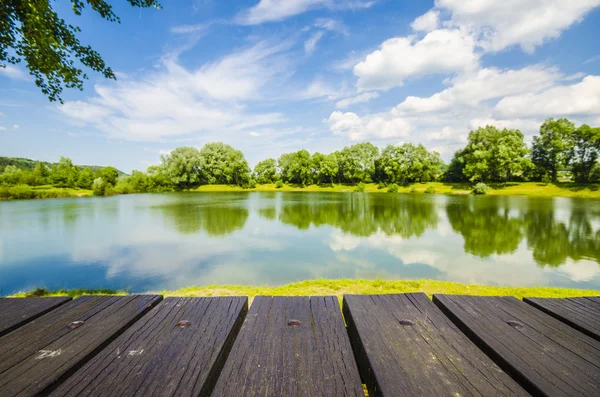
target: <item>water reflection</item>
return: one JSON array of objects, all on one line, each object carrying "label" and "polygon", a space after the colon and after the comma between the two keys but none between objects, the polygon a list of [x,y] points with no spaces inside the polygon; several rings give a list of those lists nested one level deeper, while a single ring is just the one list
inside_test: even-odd
[{"label": "water reflection", "polygon": [[493,197],[341,193],[242,193],[133,195],[107,198],[74,199],[0,203],[0,293],[40,286],[51,288],[128,288],[133,291],[172,289],[201,284],[278,284],[312,278],[424,278],[489,284],[550,285],[600,289],[600,200],[534,199],[519,197]]}]

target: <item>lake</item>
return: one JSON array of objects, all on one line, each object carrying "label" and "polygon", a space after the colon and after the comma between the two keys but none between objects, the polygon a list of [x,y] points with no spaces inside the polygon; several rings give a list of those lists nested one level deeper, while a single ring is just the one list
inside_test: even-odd
[{"label": "lake", "polygon": [[182,193],[117,196],[113,197],[0,202],[0,295],[33,288],[98,288],[127,289],[132,292],[170,290],[196,285],[227,284],[278,285],[301,280],[326,278],[432,279],[494,285],[527,286],[550,286],[600,289],[600,201],[587,199],[389,194],[339,193],[244,192],[240,193]]}]

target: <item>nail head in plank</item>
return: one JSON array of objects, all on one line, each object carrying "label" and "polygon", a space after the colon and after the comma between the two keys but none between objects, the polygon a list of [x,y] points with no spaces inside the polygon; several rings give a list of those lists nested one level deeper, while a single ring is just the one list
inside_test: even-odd
[{"label": "nail head in plank", "polygon": [[27,323],[71,300],[71,297],[50,297],[48,298],[0,298],[0,337],[9,333]]},{"label": "nail head in plank", "polygon": [[[69,302],[25,325],[18,330],[0,338],[0,393],[3,397],[22,396],[35,396],[48,391],[59,384],[161,300],[162,296],[138,295],[139,296],[111,297],[101,296],[81,297]],[[84,321],[83,325],[72,329],[68,325],[76,321]]]},{"label": "nail head in plank", "polygon": [[550,315],[593,338],[600,341],[600,297],[582,297],[580,298],[523,298],[525,302]]},{"label": "nail head in plank", "polygon": [[482,352],[422,293],[410,294],[378,295],[345,295],[343,309],[350,337],[363,379],[371,397],[417,396],[524,396],[529,395]]},{"label": "nail head in plank", "polygon": [[247,312],[247,297],[215,297],[211,298],[168,298],[164,300],[67,380],[52,393],[51,397],[88,396],[176,396],[180,397],[209,396]]},{"label": "nail head in plank", "polygon": [[[532,394],[550,396],[600,396],[600,343],[595,340],[526,303],[512,297],[487,297],[444,295],[434,295],[434,301],[469,337],[507,372]],[[521,328],[510,326],[509,321],[517,321],[523,324]]]},{"label": "nail head in plank", "polygon": [[359,397],[364,396],[360,379],[340,310],[339,304],[336,297],[272,297],[258,296],[254,300],[230,354],[212,395],[216,397],[227,397],[231,396],[256,397],[346,396]]}]

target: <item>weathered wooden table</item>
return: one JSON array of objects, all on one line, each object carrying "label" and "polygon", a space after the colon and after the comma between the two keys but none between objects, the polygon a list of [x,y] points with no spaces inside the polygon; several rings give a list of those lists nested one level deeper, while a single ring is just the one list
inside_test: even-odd
[{"label": "weathered wooden table", "polygon": [[344,296],[342,311],[336,297],[256,297],[249,309],[247,297],[189,298],[168,298],[152,295],[105,297],[0,299],[0,397],[25,396],[227,396],[237,397],[364,396],[366,387],[370,396],[600,396],[600,298],[547,299],[434,295],[433,301],[423,294]]}]

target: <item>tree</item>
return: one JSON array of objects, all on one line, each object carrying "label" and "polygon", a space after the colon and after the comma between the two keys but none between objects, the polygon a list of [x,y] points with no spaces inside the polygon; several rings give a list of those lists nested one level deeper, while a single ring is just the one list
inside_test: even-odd
[{"label": "tree", "polygon": [[128,181],[134,192],[139,193],[144,193],[148,191],[149,185],[149,177],[143,172],[137,170],[133,170],[130,177]]},{"label": "tree", "polygon": [[93,193],[96,196],[104,196],[106,191],[107,185],[107,184],[100,176],[93,181],[92,187]]},{"label": "tree", "polygon": [[111,166],[107,166],[107,167],[102,168],[99,173],[99,176],[107,183],[113,186],[115,186],[117,182],[117,180],[119,176],[117,169]]},{"label": "tree", "polygon": [[91,169],[87,167],[80,172],[79,177],[76,184],[78,188],[85,189],[91,189],[92,185],[94,181],[94,175]]},{"label": "tree", "polygon": [[597,161],[600,148],[599,144],[600,140],[600,128],[592,128],[584,124],[572,132],[571,136],[570,151],[568,158],[571,164],[576,182],[586,183],[590,182],[590,175],[593,168]]},{"label": "tree", "polygon": [[568,155],[570,151],[570,139],[575,127],[574,123],[565,118],[556,120],[549,118],[544,122],[540,128],[540,135],[533,138],[531,158],[536,167],[536,173],[539,178],[547,172],[550,176],[553,182],[556,182],[559,169],[568,164]]},{"label": "tree", "polygon": [[[60,95],[64,87],[83,89],[83,80],[88,78],[75,61],[110,79],[115,79],[115,74],[105,63],[98,52],[94,51],[91,47],[82,45],[77,37],[80,28],[66,23],[53,9],[50,0],[1,0],[0,5],[0,67],[4,67],[8,64],[17,64],[24,60],[37,85],[50,101],[62,101]],[[80,16],[86,3],[103,18],[111,22],[121,22],[114,13],[110,4],[103,0],[71,0],[73,13]],[[157,0],[127,0],[132,6],[143,8],[153,7],[161,8]]]},{"label": "tree", "polygon": [[40,161],[35,167],[33,171],[33,181],[35,185],[42,185],[46,184],[49,176],[49,171],[47,167],[42,163]]},{"label": "tree", "polygon": [[301,186],[312,184],[312,161],[310,153],[305,149],[292,153],[283,154],[278,161],[278,165],[280,169],[280,174],[284,182],[297,184]]},{"label": "tree", "polygon": [[65,187],[69,186],[69,182],[73,180],[72,175],[74,166],[71,159],[66,157],[61,156],[60,160],[57,164],[53,165],[50,177],[52,184],[58,187]]},{"label": "tree", "polygon": [[376,161],[376,179],[382,182],[405,184],[409,182],[427,182],[435,180],[442,172],[443,162],[437,152],[430,152],[422,145],[415,146],[409,143],[398,146],[388,145],[381,153],[379,157]]},{"label": "tree", "polygon": [[[195,148],[191,147],[179,147],[170,152],[169,154],[161,156],[161,167],[165,174],[173,185],[178,189],[188,189],[199,185],[201,180],[201,172],[202,160],[200,156],[200,152]],[[159,176],[162,173],[158,172]]]},{"label": "tree", "polygon": [[254,176],[257,182],[260,184],[274,183],[277,178],[277,174],[276,159],[270,158],[265,160],[261,161],[255,166],[254,171]]},{"label": "tree", "polygon": [[13,165],[9,165],[5,167],[3,172],[0,176],[0,183],[4,183],[10,185],[15,185],[21,183],[22,172],[19,168]]},{"label": "tree", "polygon": [[339,169],[337,157],[336,153],[331,153],[322,157],[319,167],[318,180],[322,183],[326,182],[333,185],[334,179],[338,173]]},{"label": "tree", "polygon": [[234,184],[240,186],[249,181],[250,177],[250,169],[246,160],[242,152],[233,148],[232,146],[219,142],[208,143],[199,151],[202,169],[202,182],[209,184]]},{"label": "tree", "polygon": [[340,152],[337,155],[339,165],[338,180],[349,183],[367,182],[371,182],[375,172],[375,161],[379,154],[379,149],[369,142],[365,142],[348,147],[346,147]]},{"label": "tree", "polygon": [[470,132],[466,147],[457,153],[458,159],[463,165],[463,174],[472,182],[504,182],[512,180],[518,177],[523,177],[525,171],[530,168],[530,160],[526,157],[529,151],[525,143],[523,134],[518,130],[505,129],[501,131],[491,125]]}]

